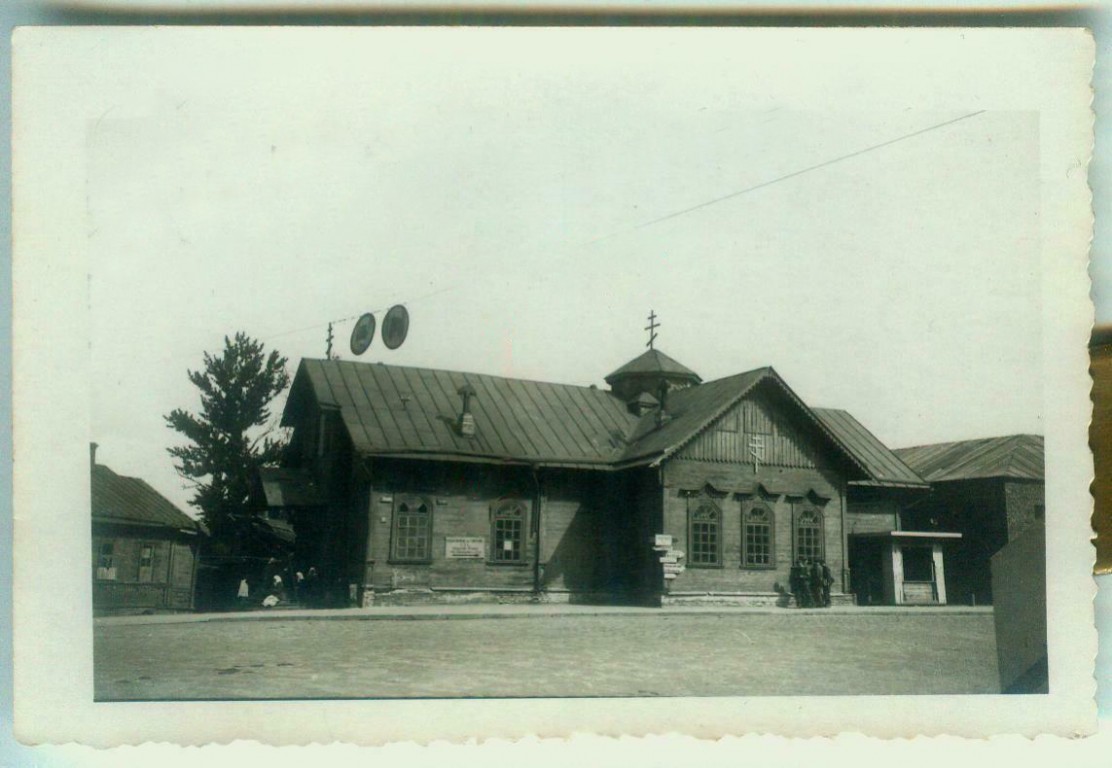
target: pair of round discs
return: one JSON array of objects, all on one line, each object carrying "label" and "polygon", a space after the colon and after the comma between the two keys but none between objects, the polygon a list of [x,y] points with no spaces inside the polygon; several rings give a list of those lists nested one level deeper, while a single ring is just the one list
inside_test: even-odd
[{"label": "pair of round discs", "polygon": [[[404,342],[408,332],[409,320],[408,312],[403,305],[395,305],[388,310],[383,320],[381,334],[384,345],[391,350],[397,349]],[[373,313],[365,313],[357,321],[353,329],[350,341],[351,352],[356,355],[361,355],[368,349],[373,340],[376,327],[376,321]]]}]

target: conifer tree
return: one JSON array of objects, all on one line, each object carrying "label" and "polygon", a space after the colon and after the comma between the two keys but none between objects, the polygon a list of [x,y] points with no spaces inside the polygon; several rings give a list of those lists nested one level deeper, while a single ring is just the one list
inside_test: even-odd
[{"label": "conifer tree", "polygon": [[168,426],[186,438],[189,444],[167,448],[179,475],[188,481],[195,491],[190,503],[198,508],[219,549],[235,535],[236,522],[249,514],[249,498],[259,467],[277,464],[285,443],[273,428],[269,404],[290,382],[286,369],[287,360],[274,350],[267,354],[262,344],[241,332],[232,339],[224,337],[224,349],[218,356],[205,352],[203,370],[188,371],[188,377],[200,392],[201,408],[198,415],[178,408],[164,417]]}]

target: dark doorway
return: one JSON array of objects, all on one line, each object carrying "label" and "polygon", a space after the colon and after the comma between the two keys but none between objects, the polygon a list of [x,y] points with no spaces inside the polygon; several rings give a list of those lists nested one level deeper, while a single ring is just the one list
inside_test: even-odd
[{"label": "dark doorway", "polygon": [[858,605],[864,606],[885,604],[884,593],[884,564],[882,548],[887,542],[856,536],[849,536],[849,565],[851,573],[851,585]]},{"label": "dark doorway", "polygon": [[904,581],[919,582],[934,582],[934,577],[932,550],[927,547],[902,547]]}]

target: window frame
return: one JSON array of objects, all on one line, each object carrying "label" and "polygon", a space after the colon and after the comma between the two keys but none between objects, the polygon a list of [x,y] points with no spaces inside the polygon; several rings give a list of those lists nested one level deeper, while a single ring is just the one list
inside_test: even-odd
[{"label": "window frame", "polygon": [[[154,571],[153,566],[155,558],[155,552],[156,546],[154,542],[140,542],[137,560],[136,582],[145,584],[154,583]],[[144,550],[149,550],[150,554],[147,566],[143,566],[144,556]],[[147,571],[145,579],[144,577],[144,567]]]},{"label": "window frame", "polygon": [[[825,560],[825,522],[823,512],[815,506],[808,504],[796,509],[793,521],[793,557],[792,562],[798,562],[801,557],[808,560],[821,559]],[[804,528],[804,518],[814,515],[815,523],[805,527],[816,530],[817,553],[806,553],[801,552],[802,537],[801,532]]]},{"label": "window frame", "polygon": [[[771,570],[777,567],[775,526],[775,511],[770,505],[763,502],[749,502],[743,504],[741,514],[741,559],[740,568],[748,570]],[[756,563],[750,562],[750,546],[748,526],[759,525],[764,527],[767,532],[767,563]],[[751,518],[758,512],[763,513],[765,520],[754,522]]]},{"label": "window frame", "polygon": [[333,432],[332,425],[333,421],[331,411],[323,409],[319,412],[316,434],[316,458],[324,458],[332,451]]},{"label": "window frame", "polygon": [[[431,499],[420,495],[404,494],[396,495],[392,511],[390,530],[390,551],[389,562],[400,564],[430,564],[433,560],[434,505]],[[425,519],[424,542],[424,556],[399,555],[399,546],[402,540],[399,531],[402,516],[416,518],[423,513]],[[426,508],[424,513],[419,512],[420,507]],[[403,514],[402,507],[407,507]]]},{"label": "window frame", "polygon": [[[97,546],[97,558],[94,570],[94,574],[97,581],[117,581],[115,557],[116,543],[114,539],[101,540]],[[107,561],[105,561],[105,549],[108,548]]]},{"label": "window frame", "polygon": [[[687,536],[688,552],[686,556],[686,567],[702,569],[723,569],[723,515],[721,506],[706,495],[693,500],[697,503],[689,507],[687,525]],[[714,514],[714,541],[713,562],[696,561],[696,539],[695,530],[696,524],[706,524],[707,521],[697,520],[697,516],[704,510],[711,510]]]},{"label": "window frame", "polygon": [[[529,564],[528,540],[529,506],[525,501],[518,499],[503,499],[492,505],[490,515],[490,533],[487,564],[497,566],[523,566]],[[498,548],[498,533],[499,523],[515,520],[518,524],[517,538],[518,542],[518,557],[514,559],[502,559],[498,556],[506,550]]]}]

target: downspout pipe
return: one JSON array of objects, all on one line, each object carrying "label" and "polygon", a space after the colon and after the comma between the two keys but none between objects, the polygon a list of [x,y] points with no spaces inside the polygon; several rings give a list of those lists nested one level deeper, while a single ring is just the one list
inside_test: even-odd
[{"label": "downspout pipe", "polygon": [[840,506],[841,528],[842,582],[842,592],[848,595],[851,591],[852,576],[848,559],[848,498],[849,490],[848,481],[843,480],[841,490],[841,501]]},{"label": "downspout pipe", "polygon": [[534,487],[532,523],[534,548],[533,557],[533,587],[534,599],[539,599],[542,590],[541,577],[541,534],[542,528],[541,519],[543,503],[542,488],[539,475],[539,465],[533,464],[529,468]]}]

